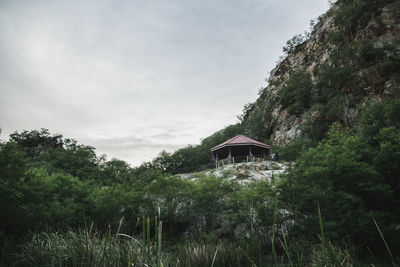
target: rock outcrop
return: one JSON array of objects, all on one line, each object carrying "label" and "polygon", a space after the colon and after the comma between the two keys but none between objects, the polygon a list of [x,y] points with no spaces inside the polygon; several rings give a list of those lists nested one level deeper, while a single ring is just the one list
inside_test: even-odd
[{"label": "rock outcrop", "polygon": [[248,162],[231,164],[220,167],[202,172],[182,174],[178,174],[179,177],[187,179],[194,181],[202,177],[211,175],[222,178],[226,179],[229,181],[236,182],[240,184],[244,184],[255,181],[266,180],[270,182],[278,178],[280,174],[284,173],[291,163],[286,162],[282,162],[272,161],[266,160],[268,161],[256,162]]},{"label": "rock outcrop", "polygon": [[[323,65],[332,65],[335,60],[334,55],[340,54],[345,47],[357,42],[367,40],[371,42],[375,48],[380,48],[393,43],[400,35],[400,1],[393,1],[387,4],[368,18],[368,21],[358,25],[352,33],[346,36],[339,42],[330,41],[328,37],[340,30],[335,21],[335,17],[340,5],[335,3],[325,15],[321,16],[307,40],[300,44],[290,53],[271,71],[268,81],[268,85],[264,90],[265,97],[263,101],[257,101],[256,105],[263,105],[265,101],[277,97],[289,78],[291,73],[296,70],[300,70],[309,74],[315,84],[318,78],[318,68]],[[378,65],[361,65],[355,61],[350,64],[353,69],[357,69],[354,80],[357,84],[359,92],[363,92],[362,98],[358,99],[356,104],[353,100],[345,100],[342,110],[339,121],[352,127],[357,127],[362,107],[370,100],[379,101],[382,96],[390,95],[395,87],[399,87],[399,81],[390,77],[385,77],[380,73]],[[301,134],[303,126],[305,122],[319,116],[318,112],[304,112],[300,114],[293,114],[288,111],[287,107],[283,107],[279,102],[269,104],[270,118],[263,120],[264,129],[271,129],[269,135],[261,138],[268,139],[275,145],[283,145]],[[393,55],[384,55],[400,61],[400,45],[392,51]],[[351,88],[343,88],[343,90],[351,92]]]}]

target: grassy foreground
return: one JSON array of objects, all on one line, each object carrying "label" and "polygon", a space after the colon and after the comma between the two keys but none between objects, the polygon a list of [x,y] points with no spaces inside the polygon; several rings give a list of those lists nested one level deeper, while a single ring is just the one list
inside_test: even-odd
[{"label": "grassy foreground", "polygon": [[288,240],[283,227],[279,230],[274,220],[269,244],[263,244],[259,231],[254,228],[250,229],[250,236],[245,240],[216,240],[209,242],[192,240],[172,243],[163,241],[162,236],[162,221],[154,220],[156,224],[152,227],[149,217],[142,217],[142,228],[143,232],[136,236],[120,233],[121,226],[123,222],[122,218],[116,232],[112,234],[110,227],[106,233],[101,233],[94,229],[93,225],[74,231],[33,234],[32,239],[24,244],[16,256],[17,260],[13,266],[183,266],[294,266],[399,266],[400,260],[394,257],[379,227],[375,222],[378,231],[390,257],[386,263],[381,262],[374,264],[370,257],[367,264],[362,260],[355,258],[355,249],[344,244],[336,245],[325,238],[323,221],[320,209],[318,208],[320,231],[317,242],[297,240]]}]

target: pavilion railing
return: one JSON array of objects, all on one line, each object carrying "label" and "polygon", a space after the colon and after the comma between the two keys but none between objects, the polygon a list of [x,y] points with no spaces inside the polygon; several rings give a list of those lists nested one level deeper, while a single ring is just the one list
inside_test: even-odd
[{"label": "pavilion railing", "polygon": [[244,156],[230,157],[223,159],[219,160],[215,160],[216,167],[218,167],[236,163],[247,162],[260,162],[265,160],[265,157],[262,155],[247,155],[249,156]]}]

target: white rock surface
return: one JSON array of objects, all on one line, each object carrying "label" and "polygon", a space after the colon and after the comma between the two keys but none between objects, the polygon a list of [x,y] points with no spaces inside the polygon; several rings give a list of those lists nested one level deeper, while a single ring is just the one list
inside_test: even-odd
[{"label": "white rock surface", "polygon": [[266,180],[270,182],[277,178],[281,174],[285,172],[290,165],[290,163],[286,162],[281,162],[266,160],[268,161],[256,162],[248,162],[231,164],[220,167],[202,172],[194,173],[190,173],[178,174],[181,178],[188,179],[194,181],[198,179],[203,175],[213,175],[217,177],[225,178],[231,181],[236,181],[240,184],[248,183],[253,181]]}]

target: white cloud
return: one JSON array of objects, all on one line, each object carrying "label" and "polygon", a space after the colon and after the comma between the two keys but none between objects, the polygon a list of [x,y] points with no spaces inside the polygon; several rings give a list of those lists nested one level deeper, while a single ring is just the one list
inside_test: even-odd
[{"label": "white cloud", "polygon": [[235,121],[244,104],[256,99],[258,89],[265,84],[265,79],[281,53],[281,48],[290,37],[307,29],[309,20],[326,11],[328,4],[320,0],[290,1],[255,0],[245,1],[212,0],[198,1],[177,0],[169,1],[131,1],[125,0],[49,1],[19,1],[5,0],[0,2],[0,84],[0,126],[3,130],[2,137],[16,130],[45,128],[96,147],[98,151],[136,164],[150,159],[163,149],[172,150],[190,143],[198,143],[200,139]]}]

